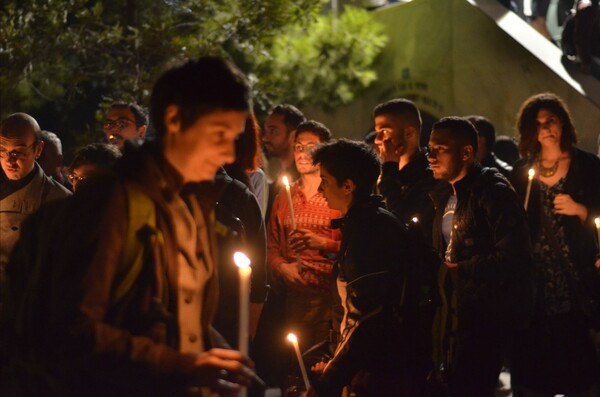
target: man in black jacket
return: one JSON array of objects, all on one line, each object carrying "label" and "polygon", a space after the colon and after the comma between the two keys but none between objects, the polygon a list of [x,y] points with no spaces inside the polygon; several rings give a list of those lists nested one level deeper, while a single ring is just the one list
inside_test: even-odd
[{"label": "man in black jacket", "polygon": [[512,331],[524,318],[522,310],[529,306],[530,246],[524,209],[508,181],[494,169],[485,169],[475,162],[477,150],[477,132],[472,124],[464,118],[447,117],[434,124],[429,144],[429,161],[435,178],[447,180],[451,184],[432,195],[437,210],[433,230],[433,246],[444,258],[445,264],[441,267],[438,280],[443,304],[438,313],[434,330],[436,369],[446,368],[450,387],[454,396],[493,396],[502,364],[503,354]]},{"label": "man in black jacket", "polygon": [[[388,209],[398,216],[403,223],[410,225],[411,236],[414,240],[410,247],[420,256],[426,252],[431,252],[431,234],[434,215],[434,207],[429,194],[438,185],[446,183],[434,179],[428,163],[425,150],[419,147],[421,124],[421,115],[415,104],[408,99],[393,99],[376,106],[373,112],[376,132],[376,142],[382,164],[381,176],[378,187],[386,202]],[[415,268],[415,287],[420,291],[412,295],[418,296],[414,312],[416,326],[411,328],[413,334],[406,336],[410,339],[412,380],[411,395],[421,395],[425,393],[426,379],[432,368],[431,328],[436,305],[438,301],[435,292],[438,263],[437,258],[430,258],[434,260],[425,261]]]}]

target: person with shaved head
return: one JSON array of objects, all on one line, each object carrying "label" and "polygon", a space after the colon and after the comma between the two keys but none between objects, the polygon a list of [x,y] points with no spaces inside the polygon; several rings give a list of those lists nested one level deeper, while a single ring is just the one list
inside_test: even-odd
[{"label": "person with shaved head", "polygon": [[71,193],[57,181],[47,176],[36,161],[40,156],[44,147],[41,130],[36,120],[26,113],[15,113],[2,120],[0,127],[0,162],[2,171],[0,175],[0,236],[0,283],[4,283],[4,270],[12,249],[19,237],[21,224],[26,217],[37,210],[42,203],[67,196]]}]

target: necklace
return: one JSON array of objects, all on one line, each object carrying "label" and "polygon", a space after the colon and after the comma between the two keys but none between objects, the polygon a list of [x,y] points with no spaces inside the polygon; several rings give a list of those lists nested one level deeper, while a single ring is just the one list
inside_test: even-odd
[{"label": "necklace", "polygon": [[542,164],[541,159],[538,163],[539,172],[542,177],[547,177],[545,178],[551,177],[555,175],[558,169],[559,162],[558,158],[555,163],[550,167],[544,167]]}]

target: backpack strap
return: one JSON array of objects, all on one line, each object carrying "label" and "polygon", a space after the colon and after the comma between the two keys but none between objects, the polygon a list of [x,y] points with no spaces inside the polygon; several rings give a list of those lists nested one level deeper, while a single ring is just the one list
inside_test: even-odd
[{"label": "backpack strap", "polygon": [[155,205],[149,197],[136,188],[126,185],[126,191],[128,202],[128,214],[129,220],[126,240],[119,268],[121,271],[117,278],[111,299],[113,303],[119,302],[129,292],[142,269],[144,261],[144,245],[139,237],[138,232],[147,226],[156,230],[156,214]]}]

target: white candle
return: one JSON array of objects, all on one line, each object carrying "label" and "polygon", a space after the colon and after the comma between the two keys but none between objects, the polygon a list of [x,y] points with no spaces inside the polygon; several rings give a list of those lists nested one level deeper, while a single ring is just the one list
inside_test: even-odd
[{"label": "white candle", "polygon": [[293,204],[290,187],[290,184],[287,176],[283,176],[282,180],[286,190],[289,205],[291,221],[292,226],[292,230],[296,230],[296,224],[294,214]]},{"label": "white candle", "polygon": [[600,251],[600,217],[596,217],[594,221],[596,226],[597,231],[598,245]]},{"label": "white candle", "polygon": [[[233,256],[234,262],[238,268],[239,282],[239,322],[238,339],[239,351],[246,356],[248,356],[249,346],[249,306],[250,284],[251,269],[250,265],[251,261],[243,252],[235,252]],[[247,394],[247,388],[241,388],[239,395],[241,397],[245,397]]]},{"label": "white candle", "polygon": [[249,330],[249,302],[251,269],[250,264],[250,260],[243,252],[235,252],[233,257],[235,263],[238,268],[239,282],[239,345],[239,351],[248,356]]},{"label": "white candle", "polygon": [[532,167],[528,172],[528,182],[525,199],[524,204],[525,209],[527,210],[532,184],[533,179],[535,174],[535,171]]},{"label": "white candle", "polygon": [[293,344],[296,354],[299,366],[300,366],[305,387],[306,390],[308,390],[310,385],[309,382],[306,370],[301,354],[299,347],[298,340],[295,334],[291,333],[290,332],[287,336],[288,341],[289,341]]}]

